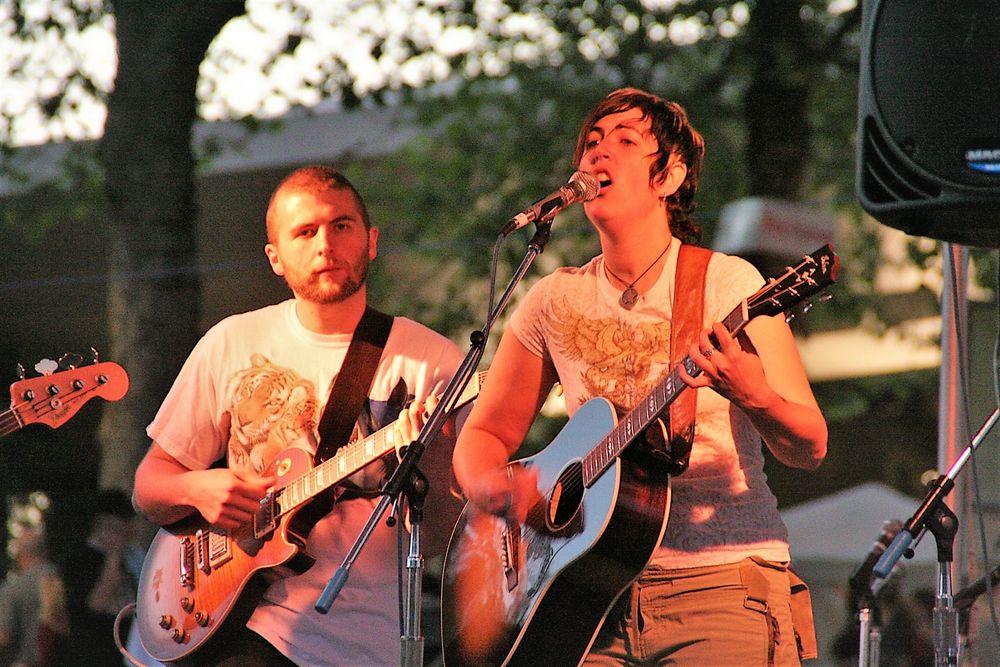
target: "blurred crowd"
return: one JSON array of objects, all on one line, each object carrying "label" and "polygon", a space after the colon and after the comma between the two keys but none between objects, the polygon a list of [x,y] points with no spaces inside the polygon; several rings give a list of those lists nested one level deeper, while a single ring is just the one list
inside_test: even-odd
[{"label": "blurred crowd", "polygon": [[[136,587],[144,556],[138,529],[141,521],[134,512],[129,496],[118,490],[104,490],[97,494],[92,511],[80,514],[92,516],[85,541],[79,548],[55,558],[49,553],[43,516],[47,500],[43,494],[34,494],[26,501],[9,505],[7,522],[9,567],[0,589],[0,667],[61,667],[72,665],[119,667],[130,664],[118,650],[114,630],[116,617],[123,608],[135,601]],[[135,636],[130,636],[131,614],[124,614],[121,634],[141,663],[150,665],[157,664],[143,654]]]}]

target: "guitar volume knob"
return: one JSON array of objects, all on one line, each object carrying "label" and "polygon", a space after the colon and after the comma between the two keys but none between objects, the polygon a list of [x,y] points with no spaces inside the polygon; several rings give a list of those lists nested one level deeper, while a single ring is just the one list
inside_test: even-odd
[{"label": "guitar volume knob", "polygon": [[186,596],[181,598],[180,603],[181,607],[186,613],[190,613],[194,608],[194,603],[192,598]]},{"label": "guitar volume knob", "polygon": [[175,628],[171,634],[173,641],[179,644],[185,642],[187,638],[187,633],[181,628]]},{"label": "guitar volume knob", "polygon": [[195,621],[199,626],[204,627],[208,626],[210,620],[210,616],[206,612],[199,610],[194,614]]},{"label": "guitar volume knob", "polygon": [[174,620],[172,616],[168,614],[165,614],[160,616],[159,623],[160,627],[164,629],[169,629],[174,625]]}]

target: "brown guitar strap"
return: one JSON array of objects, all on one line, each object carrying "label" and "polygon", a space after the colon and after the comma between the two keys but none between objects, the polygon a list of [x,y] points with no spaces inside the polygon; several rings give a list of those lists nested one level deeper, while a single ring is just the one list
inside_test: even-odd
[{"label": "brown guitar strap", "polygon": [[318,463],[332,456],[340,446],[348,443],[372,383],[386,341],[392,326],[393,318],[368,306],[356,328],[342,365],[332,387],[318,427],[320,439],[315,459]]},{"label": "brown guitar strap", "polygon": [[[670,367],[674,368],[688,356],[688,351],[704,327],[704,291],[708,263],[713,251],[683,243],[680,247],[677,263],[672,311],[670,350]],[[697,392],[687,390],[681,392],[669,407],[669,451],[672,462],[673,474],[678,474],[687,468],[694,437]]]}]

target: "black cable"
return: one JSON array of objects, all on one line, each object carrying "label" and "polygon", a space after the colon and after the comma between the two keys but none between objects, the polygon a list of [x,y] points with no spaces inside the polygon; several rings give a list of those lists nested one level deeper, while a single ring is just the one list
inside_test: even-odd
[{"label": "black cable", "polygon": [[[505,238],[505,234],[500,234],[495,241],[493,246],[489,284],[489,289],[488,308],[486,322],[490,322],[494,312],[495,304],[495,292],[500,249]],[[489,331],[483,331],[484,335],[488,336]]]}]

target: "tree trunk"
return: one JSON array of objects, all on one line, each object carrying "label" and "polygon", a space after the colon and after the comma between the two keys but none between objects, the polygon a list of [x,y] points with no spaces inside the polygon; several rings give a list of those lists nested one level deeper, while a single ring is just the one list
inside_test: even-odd
[{"label": "tree trunk", "polygon": [[752,12],[748,35],[749,49],[753,59],[751,78],[744,104],[747,127],[747,163],[750,194],[797,200],[801,197],[809,157],[811,134],[809,119],[810,80],[814,69],[810,61],[806,44],[806,31],[800,19],[801,3],[784,0],[759,0]]},{"label": "tree trunk", "polygon": [[114,90],[110,97],[104,135],[100,145],[100,159],[105,171],[105,190],[109,201],[110,275],[107,306],[111,343],[111,358],[121,363],[130,376],[131,387],[125,399],[105,407],[98,432],[101,455],[100,487],[132,488],[135,467],[149,446],[145,430],[197,336],[200,294],[195,262],[195,233],[194,164],[190,136],[196,117],[196,86],[200,64],[210,43],[227,22],[245,11],[242,1],[187,0],[164,3],[141,0],[115,0],[113,4],[116,22],[119,64]]}]

